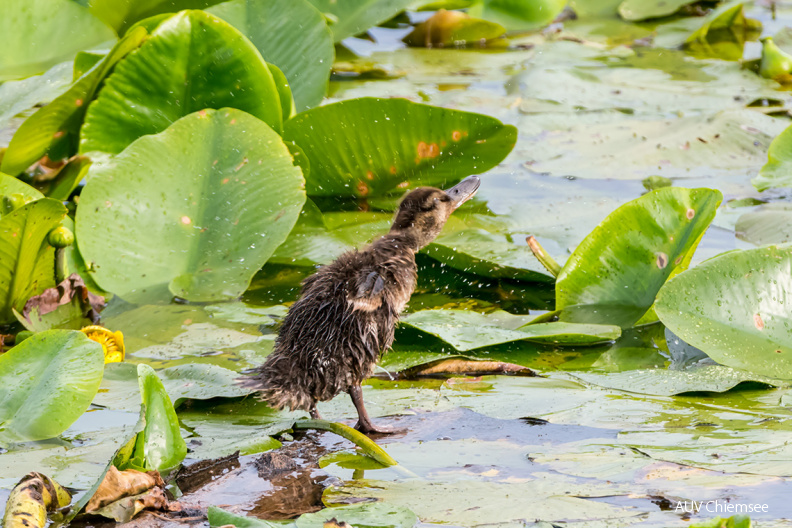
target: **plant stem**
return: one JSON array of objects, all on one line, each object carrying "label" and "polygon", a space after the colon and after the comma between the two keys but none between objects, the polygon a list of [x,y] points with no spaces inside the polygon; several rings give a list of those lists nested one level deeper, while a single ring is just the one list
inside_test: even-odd
[{"label": "plant stem", "polygon": [[539,261],[554,277],[558,277],[559,274],[562,268],[545,250],[534,236],[529,236],[525,239],[534,255]]},{"label": "plant stem", "polygon": [[55,274],[56,284],[59,284],[66,279],[69,275],[69,270],[68,265],[66,259],[66,248],[57,248],[55,252]]},{"label": "plant stem", "polygon": [[299,430],[316,429],[329,431],[339,435],[349,440],[362,449],[365,454],[385,466],[394,466],[399,463],[368,437],[356,430],[344,424],[322,420],[309,419],[295,422],[294,429]]}]

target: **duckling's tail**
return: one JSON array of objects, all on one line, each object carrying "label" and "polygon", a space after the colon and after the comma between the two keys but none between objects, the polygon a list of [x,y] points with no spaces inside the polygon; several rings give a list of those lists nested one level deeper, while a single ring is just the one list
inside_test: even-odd
[{"label": "duckling's tail", "polygon": [[254,375],[237,378],[236,383],[242,387],[256,391],[256,398],[266,403],[275,409],[303,410],[310,411],[315,405],[316,401],[307,390],[292,378],[287,380],[277,369],[268,369],[266,363],[256,371]]}]

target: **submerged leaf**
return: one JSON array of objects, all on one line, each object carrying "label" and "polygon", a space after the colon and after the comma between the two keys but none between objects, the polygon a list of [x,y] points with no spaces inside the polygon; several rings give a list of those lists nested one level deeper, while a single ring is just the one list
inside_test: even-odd
[{"label": "submerged leaf", "polygon": [[710,57],[728,60],[739,60],[742,56],[745,40],[755,39],[758,35],[753,35],[761,30],[761,22],[746,17],[744,11],[744,1],[726,3],[718,7],[703,19],[701,25],[688,36],[683,45],[688,50],[698,56],[705,58]]},{"label": "submerged leaf", "polygon": [[103,289],[124,297],[136,292],[167,286],[172,294],[193,301],[207,301],[234,298],[244,292],[253,276],[286,238],[296,221],[305,198],[301,173],[279,136],[263,122],[239,110],[201,111],[181,119],[160,134],[143,137],[109,163],[91,166],[89,181],[82,192],[76,219],[78,245],[83,258],[97,267],[92,277]]},{"label": "submerged leaf", "polygon": [[792,298],[792,248],[771,246],[765,248],[727,252],[677,276],[666,284],[658,295],[656,310],[662,322],[673,332],[688,343],[700,349],[716,361],[724,365],[782,379],[792,379],[792,320],[788,308]]},{"label": "submerged leaf", "polygon": [[669,16],[675,13],[685,6],[698,2],[700,0],[624,0],[619,4],[618,11],[620,16],[624,19],[630,21],[638,21]]},{"label": "submerged leaf", "polygon": [[792,203],[781,202],[762,205],[755,210],[744,214],[739,217],[735,226],[735,234],[738,238],[752,243],[758,246],[770,244],[784,244],[792,242]]},{"label": "submerged leaf", "polygon": [[767,155],[768,161],[761,169],[758,175],[750,181],[759,191],[764,191],[770,188],[777,187],[788,187],[792,186],[792,126],[789,126],[774,139],[769,147]]}]

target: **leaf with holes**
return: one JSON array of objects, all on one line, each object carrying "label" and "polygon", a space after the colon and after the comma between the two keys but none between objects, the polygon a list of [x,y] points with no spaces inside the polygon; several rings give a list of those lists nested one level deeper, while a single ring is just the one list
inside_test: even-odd
[{"label": "leaf with holes", "polygon": [[373,196],[386,194],[409,186],[426,185],[447,186],[468,175],[485,172],[500,163],[514,147],[517,132],[515,128],[489,116],[419,104],[402,99],[359,98],[319,107],[299,114],[284,125],[284,140],[293,141],[305,151],[310,163],[311,171],[307,181],[307,194],[319,196]]}]

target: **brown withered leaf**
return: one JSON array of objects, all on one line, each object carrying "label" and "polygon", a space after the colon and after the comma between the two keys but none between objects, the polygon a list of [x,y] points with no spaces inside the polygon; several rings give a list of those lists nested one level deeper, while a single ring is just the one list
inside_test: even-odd
[{"label": "brown withered leaf", "polygon": [[115,466],[111,466],[107,472],[101,484],[86,506],[85,511],[91,513],[109,504],[126,497],[137,496],[155,487],[164,487],[164,483],[158,471],[143,472],[135,470],[119,471]]},{"label": "brown withered leaf", "polygon": [[93,515],[100,515],[104,517],[111,518],[120,523],[125,523],[130,521],[139,513],[145,509],[163,511],[178,511],[182,508],[178,502],[169,502],[164,490],[159,487],[155,487],[145,492],[140,494],[122,498],[94,511],[90,512]]},{"label": "brown withered leaf", "polygon": [[407,378],[444,375],[446,374],[455,375],[465,374],[470,375],[499,374],[508,374],[530,376],[537,375],[534,371],[526,367],[510,363],[495,361],[487,361],[471,360],[457,357],[439,360],[407,369],[401,374]]},{"label": "brown withered leaf", "polygon": [[99,313],[105,306],[104,298],[94,294],[89,291],[80,275],[74,273],[55,287],[47,289],[39,295],[30,298],[25,305],[22,312],[20,321],[28,330],[36,332],[59,326],[67,325],[76,329],[89,324],[96,324],[99,320]]}]

